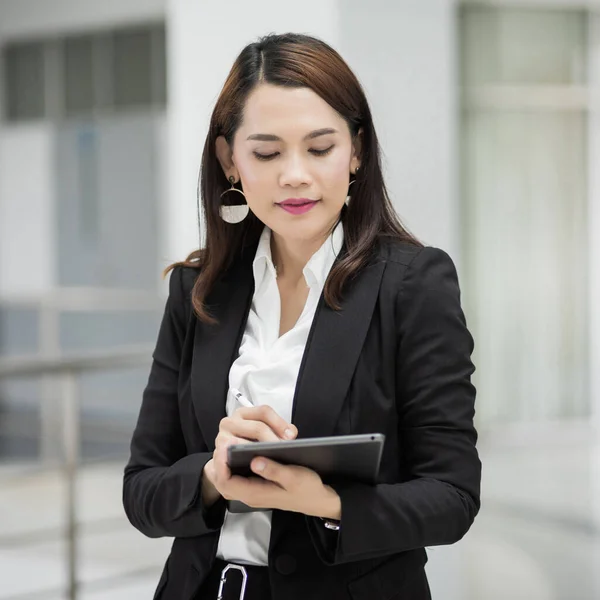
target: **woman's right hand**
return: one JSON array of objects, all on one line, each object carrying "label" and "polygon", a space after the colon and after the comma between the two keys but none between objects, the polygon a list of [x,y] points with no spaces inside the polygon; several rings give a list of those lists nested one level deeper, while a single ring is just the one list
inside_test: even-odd
[{"label": "woman's right hand", "polygon": [[227,461],[227,448],[232,445],[247,443],[254,441],[270,442],[295,439],[297,435],[297,428],[292,424],[288,423],[281,417],[268,405],[245,407],[238,408],[232,415],[222,419],[219,426],[219,432],[215,441],[215,449],[212,459],[207,462],[202,472],[202,496],[205,506],[210,506],[222,495],[221,491],[231,477],[231,473]]}]

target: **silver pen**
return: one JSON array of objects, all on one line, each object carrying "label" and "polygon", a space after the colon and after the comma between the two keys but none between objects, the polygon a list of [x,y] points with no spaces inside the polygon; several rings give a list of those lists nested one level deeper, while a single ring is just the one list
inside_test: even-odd
[{"label": "silver pen", "polygon": [[243,406],[248,408],[253,407],[253,404],[238,390],[234,388],[230,388],[230,391],[239,403]]},{"label": "silver pen", "polygon": [[[250,408],[255,406],[240,392],[240,391],[234,388],[230,388],[230,391],[238,402],[244,407]],[[291,429],[287,428],[284,433],[285,433],[285,439],[289,440],[293,439],[294,435]]]}]

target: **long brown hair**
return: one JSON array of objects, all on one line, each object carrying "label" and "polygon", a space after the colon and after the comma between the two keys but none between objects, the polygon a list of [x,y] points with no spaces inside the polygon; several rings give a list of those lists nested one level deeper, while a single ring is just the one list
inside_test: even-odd
[{"label": "long brown hair", "polygon": [[352,201],[342,209],[341,219],[344,227],[345,251],[331,270],[324,289],[324,299],[331,308],[338,309],[345,283],[369,262],[381,237],[391,237],[416,245],[421,245],[402,225],[391,204],[382,175],[379,146],[366,96],[357,78],[337,52],[321,40],[305,35],[287,33],[282,35],[268,35],[246,46],[235,61],[213,110],[202,158],[198,194],[205,222],[205,247],[190,254],[186,260],[169,266],[164,273],[179,265],[200,269],[192,293],[192,302],[195,312],[202,321],[213,322],[205,304],[206,298],[216,281],[231,265],[242,249],[257,244],[263,225],[252,213],[241,223],[236,225],[225,223],[219,213],[221,193],[230,186],[216,157],[216,139],[223,134],[230,146],[241,123],[246,100],[252,90],[260,83],[309,88],[322,98],[346,120],[353,138],[362,130],[360,169],[351,188]]}]

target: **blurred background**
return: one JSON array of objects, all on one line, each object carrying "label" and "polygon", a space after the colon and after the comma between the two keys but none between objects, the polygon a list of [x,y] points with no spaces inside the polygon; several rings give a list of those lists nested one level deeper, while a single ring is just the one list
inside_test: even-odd
[{"label": "blurred background", "polygon": [[476,341],[479,446],[484,465],[483,508],[467,538],[452,547],[430,549],[428,569],[435,600],[593,600],[600,594],[600,0],[512,0],[474,3],[447,0],[306,0],[298,4],[269,0],[214,2],[185,0],[0,0],[0,600],[115,599],[139,600],[151,598],[171,541],[146,539],[127,523],[121,507],[121,477],[167,290],[160,271],[198,246],[196,178],[211,108],[234,59],[245,44],[268,32],[298,31],[320,36],[341,52],[366,88],[383,148],[387,181],[397,210],[411,230],[426,243],[446,249],[457,263],[468,322]]}]

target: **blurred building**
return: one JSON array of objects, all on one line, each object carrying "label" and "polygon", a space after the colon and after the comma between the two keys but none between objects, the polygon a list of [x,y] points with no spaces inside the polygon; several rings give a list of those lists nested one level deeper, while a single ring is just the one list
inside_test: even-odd
[{"label": "blurred building", "polygon": [[[366,88],[383,149],[388,186],[399,215],[422,241],[448,250],[459,269],[467,318],[476,340],[478,419],[484,458],[484,510],[469,539],[453,548],[430,552],[432,586],[439,599],[590,599],[600,597],[600,578],[593,566],[600,560],[600,471],[597,435],[600,411],[600,0],[519,0],[467,2],[448,0],[307,0],[303,3],[175,0],[0,0],[0,356],[87,350],[154,341],[165,290],[160,270],[199,246],[195,186],[210,111],[233,60],[246,43],[268,32],[298,31],[320,36],[341,52]],[[86,458],[123,457],[146,373],[142,368],[130,373],[82,377],[83,453]],[[55,388],[44,380],[0,383],[0,459],[6,463],[56,454]],[[118,478],[118,461],[108,476]]]}]

